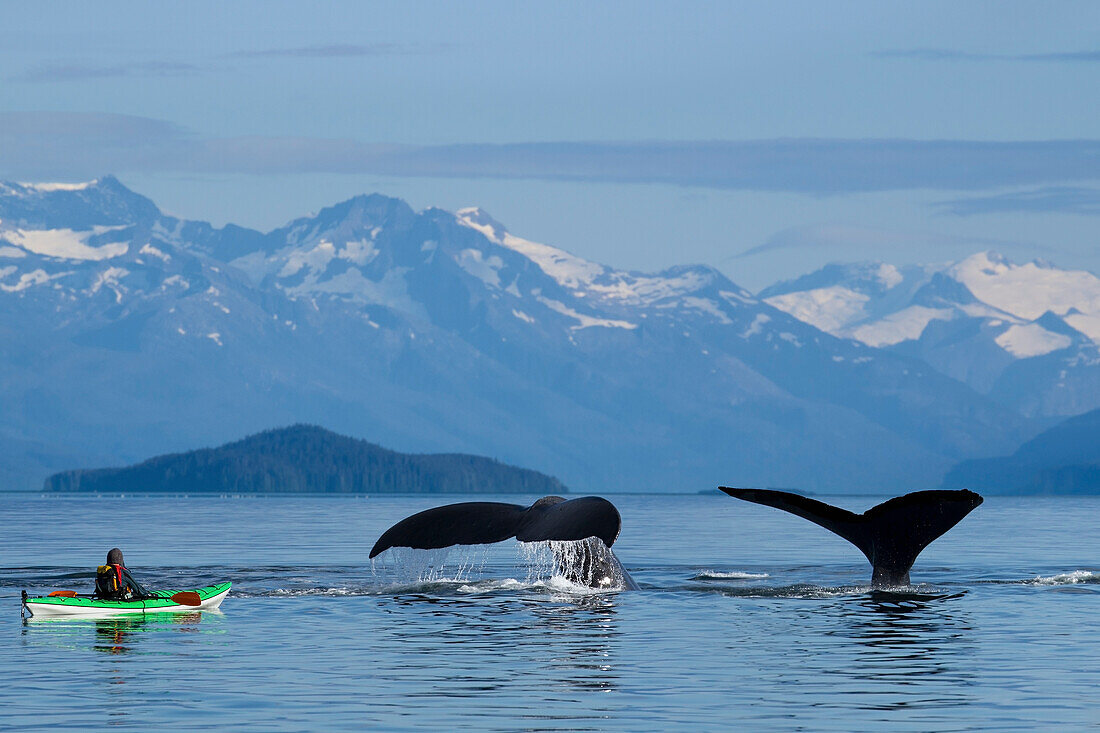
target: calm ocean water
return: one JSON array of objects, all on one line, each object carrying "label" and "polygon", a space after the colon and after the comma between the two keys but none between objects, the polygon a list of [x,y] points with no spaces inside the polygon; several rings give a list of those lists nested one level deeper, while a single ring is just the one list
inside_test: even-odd
[{"label": "calm ocean water", "polygon": [[[623,730],[994,730],[1079,729],[1100,727],[1100,498],[992,498],[923,552],[914,568],[911,593],[873,593],[868,586],[870,568],[853,546],[802,519],[723,496],[610,496],[624,517],[615,552],[642,587],[641,592],[586,593],[555,578],[517,543],[452,550],[430,581],[417,580],[426,562],[440,562],[440,553],[412,553],[371,566],[367,551],[384,528],[414,511],[471,497],[77,497],[0,494],[4,560],[0,583],[0,729],[81,728],[312,730],[327,729]],[[21,622],[18,591],[91,590],[93,569],[116,544],[138,579],[153,587],[194,587],[229,578],[235,585],[221,612],[126,620]],[[861,512],[879,500],[839,496],[830,502]],[[534,498],[500,497],[525,504]]]}]

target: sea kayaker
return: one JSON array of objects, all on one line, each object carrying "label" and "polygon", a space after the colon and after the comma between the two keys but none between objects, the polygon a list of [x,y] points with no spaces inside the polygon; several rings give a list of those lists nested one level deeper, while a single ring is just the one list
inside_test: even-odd
[{"label": "sea kayaker", "polygon": [[139,600],[153,596],[135,580],[128,569],[124,566],[123,555],[119,548],[112,548],[107,555],[106,564],[97,567],[95,597],[106,600]]}]

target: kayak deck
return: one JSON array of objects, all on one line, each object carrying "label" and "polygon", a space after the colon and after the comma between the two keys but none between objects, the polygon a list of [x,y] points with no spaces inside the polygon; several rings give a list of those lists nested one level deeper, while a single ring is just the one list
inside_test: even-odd
[{"label": "kayak deck", "polygon": [[171,600],[170,596],[182,592],[178,590],[167,590],[157,591],[159,597],[138,601],[116,601],[102,600],[89,597],[63,597],[51,596],[27,598],[22,603],[32,617],[97,617],[132,614],[164,613],[209,610],[217,609],[231,589],[231,581],[200,588],[187,590],[198,594],[200,601],[199,606],[183,605]]}]

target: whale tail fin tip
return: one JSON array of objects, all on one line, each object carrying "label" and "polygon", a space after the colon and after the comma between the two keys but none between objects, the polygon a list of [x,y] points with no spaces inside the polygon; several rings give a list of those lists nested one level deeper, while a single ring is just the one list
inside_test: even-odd
[{"label": "whale tail fin tip", "polygon": [[936,490],[915,492],[888,500],[859,515],[819,501],[788,492],[754,489],[736,489],[720,487],[722,491],[736,498],[781,509],[811,521],[843,537],[861,550],[873,567],[872,584],[877,587],[909,584],[909,570],[919,553],[929,544],[952,528],[983,501],[982,496],[967,490]]}]

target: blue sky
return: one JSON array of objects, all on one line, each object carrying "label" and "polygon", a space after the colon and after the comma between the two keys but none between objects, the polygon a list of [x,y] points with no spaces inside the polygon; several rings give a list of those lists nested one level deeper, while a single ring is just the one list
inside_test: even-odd
[{"label": "blue sky", "polygon": [[650,270],[692,261],[713,264],[750,289],[838,260],[943,261],[986,249],[1100,271],[1100,103],[1100,7],[1093,3],[415,3],[190,3],[182,4],[57,3],[7,6],[0,50],[0,177],[19,180],[79,180],[110,172],[177,215],[267,228],[357,193],[375,191],[404,197],[417,207],[481,205],[515,232],[616,266]]}]

